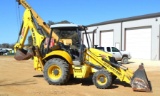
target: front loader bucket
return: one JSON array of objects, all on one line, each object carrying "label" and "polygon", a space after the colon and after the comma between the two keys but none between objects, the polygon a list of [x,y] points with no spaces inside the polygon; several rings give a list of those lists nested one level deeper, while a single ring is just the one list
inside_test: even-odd
[{"label": "front loader bucket", "polygon": [[147,77],[143,64],[142,64],[140,65],[139,66],[139,67],[135,72],[131,80],[131,85],[133,90],[136,91],[143,91],[148,92],[152,91],[152,88],[150,82]]},{"label": "front loader bucket", "polygon": [[33,52],[22,49],[18,49],[15,54],[14,58],[17,60],[26,60],[30,59],[33,55]]}]

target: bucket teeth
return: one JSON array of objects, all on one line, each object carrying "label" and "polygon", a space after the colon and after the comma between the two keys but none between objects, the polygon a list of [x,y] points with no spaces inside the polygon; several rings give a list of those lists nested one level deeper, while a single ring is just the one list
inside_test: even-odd
[{"label": "bucket teeth", "polygon": [[27,51],[23,49],[20,49],[16,51],[14,58],[17,60],[26,60],[30,59],[33,55],[33,52],[31,51]]},{"label": "bucket teeth", "polygon": [[139,65],[139,67],[135,72],[131,80],[131,85],[133,90],[136,91],[143,91],[150,92],[152,90],[151,87],[150,81],[149,81],[144,68],[143,64]]}]

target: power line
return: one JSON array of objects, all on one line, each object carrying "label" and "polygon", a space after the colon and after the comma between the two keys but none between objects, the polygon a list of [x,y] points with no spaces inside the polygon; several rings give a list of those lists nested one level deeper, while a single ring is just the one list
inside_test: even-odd
[{"label": "power line", "polygon": [[18,4],[16,3],[18,2],[15,2],[15,6],[16,14],[17,26],[18,31],[19,30],[21,23],[21,22],[20,19],[21,21],[20,16],[20,9]]}]

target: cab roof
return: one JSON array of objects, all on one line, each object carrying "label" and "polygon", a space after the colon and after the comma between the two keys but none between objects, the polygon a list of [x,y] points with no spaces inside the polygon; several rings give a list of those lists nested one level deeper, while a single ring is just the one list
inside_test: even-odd
[{"label": "cab roof", "polygon": [[78,25],[76,24],[53,24],[55,25],[51,25],[50,28],[56,28],[69,27],[78,27]]}]

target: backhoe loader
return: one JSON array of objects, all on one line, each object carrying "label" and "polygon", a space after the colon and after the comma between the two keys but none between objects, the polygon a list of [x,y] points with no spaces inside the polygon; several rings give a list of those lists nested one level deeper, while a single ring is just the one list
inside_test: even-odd
[{"label": "backhoe loader", "polygon": [[[18,0],[19,4],[22,4],[26,9],[24,13],[22,26],[21,26],[18,40],[14,47],[16,53],[14,57],[17,60],[27,60],[33,57],[34,59],[34,69],[37,70],[42,71],[45,79],[49,84],[58,85],[67,84],[68,80],[73,76],[73,78],[87,78],[92,75],[92,80],[94,85],[98,88],[103,89],[110,88],[114,79],[118,78],[121,82],[125,82],[131,85],[132,89],[135,91],[147,91],[147,92],[151,91],[151,87],[149,82],[144,68],[142,64],[140,65],[138,69],[134,72],[128,68],[117,63],[114,57],[110,54],[106,52],[96,49],[90,47],[89,44],[88,36],[86,31],[87,27],[74,24],[58,24],[52,25],[49,27],[45,27],[49,25],[44,24],[42,19],[38,20],[40,18],[36,12],[27,4],[25,0]],[[30,29],[33,40],[33,45],[30,49],[26,50],[23,49],[25,40]],[[87,46],[83,44],[83,38],[86,38],[87,42]],[[82,37],[82,32],[86,35]]]}]

